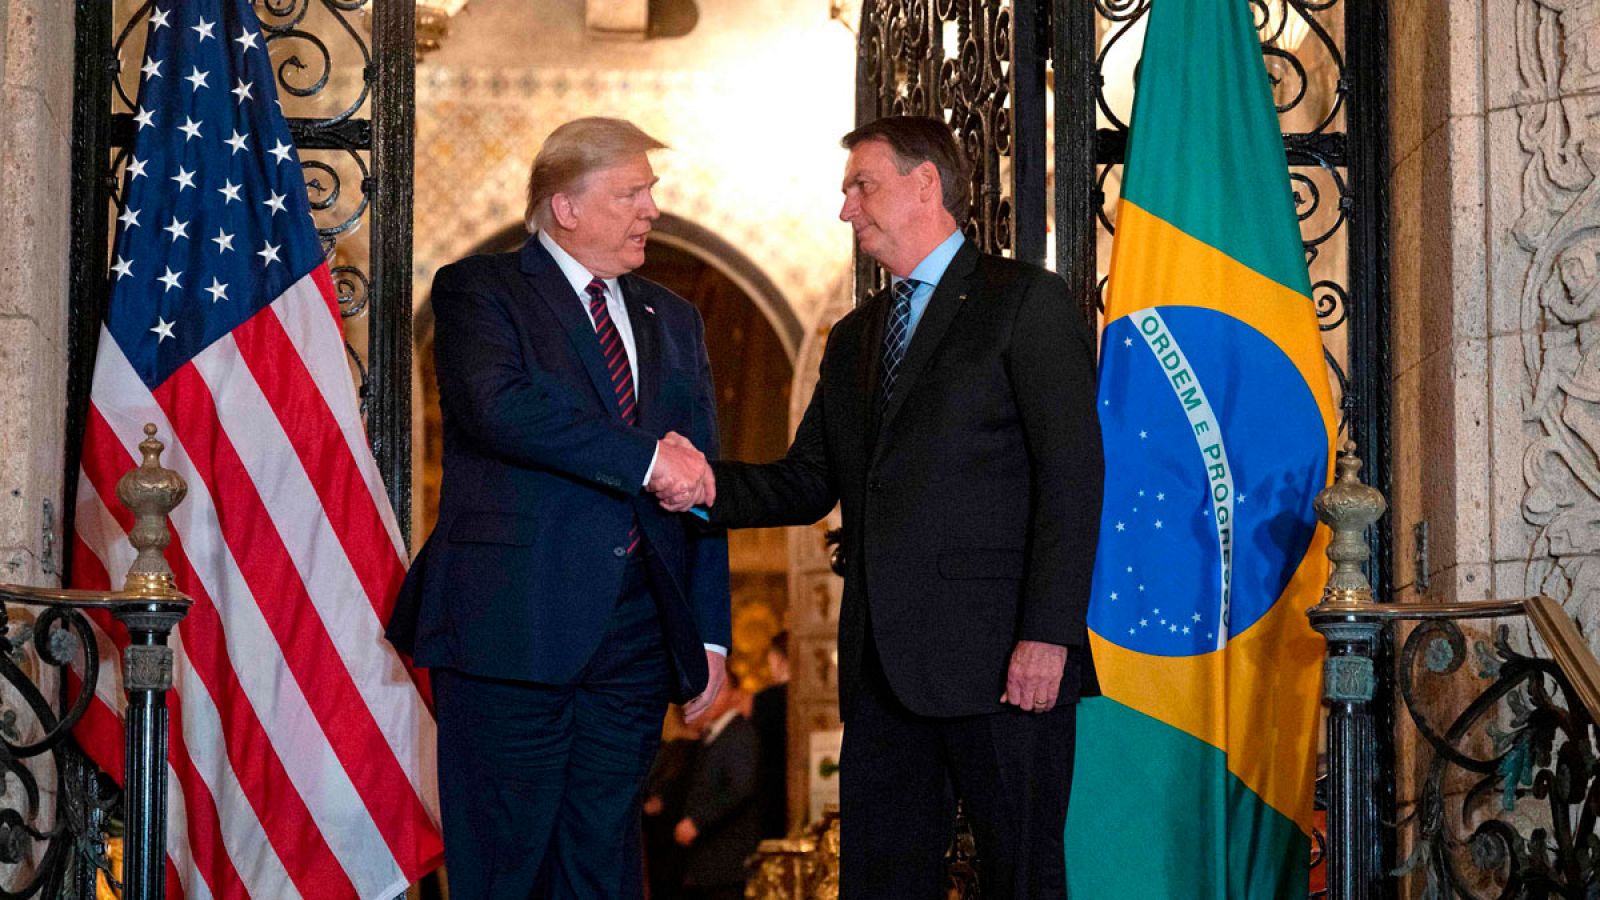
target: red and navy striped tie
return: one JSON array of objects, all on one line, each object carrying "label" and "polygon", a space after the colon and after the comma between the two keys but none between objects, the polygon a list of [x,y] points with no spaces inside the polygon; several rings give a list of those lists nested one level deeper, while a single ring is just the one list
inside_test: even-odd
[{"label": "red and navy striped tie", "polygon": [[[635,386],[627,351],[607,306],[607,289],[603,279],[593,278],[586,288],[589,299],[589,310],[615,395],[620,416],[625,425],[637,425],[637,416]],[[640,542],[639,524],[636,515],[629,531],[627,551],[630,555],[635,552]]]}]

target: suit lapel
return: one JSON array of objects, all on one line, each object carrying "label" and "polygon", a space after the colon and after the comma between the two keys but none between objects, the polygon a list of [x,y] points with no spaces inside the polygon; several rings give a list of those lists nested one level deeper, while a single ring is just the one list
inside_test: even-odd
[{"label": "suit lapel", "polygon": [[638,422],[648,431],[656,434],[654,414],[657,410],[656,397],[664,377],[663,362],[660,343],[660,325],[652,305],[646,301],[644,294],[647,288],[641,280],[624,275],[619,282],[634,338],[637,357],[635,378],[638,407]]},{"label": "suit lapel", "polygon": [[970,241],[962,245],[941,278],[914,332],[898,371],[894,391],[879,427],[881,431],[891,425],[934,353],[967,297],[979,254]]},{"label": "suit lapel", "polygon": [[530,236],[522,251],[521,268],[534,291],[550,309],[560,323],[591,381],[602,406],[613,415],[619,415],[609,377],[599,346],[594,327],[571,286],[554,261],[535,236]]}]

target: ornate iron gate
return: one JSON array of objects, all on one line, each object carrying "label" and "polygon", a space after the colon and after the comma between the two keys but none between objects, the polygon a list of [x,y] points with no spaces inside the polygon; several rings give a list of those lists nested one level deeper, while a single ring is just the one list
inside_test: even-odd
[{"label": "ornate iron gate", "polygon": [[[952,126],[972,165],[971,210],[963,229],[983,249],[1041,263],[1045,259],[1047,217],[1046,144],[1046,79],[1048,3],[995,0],[875,0],[864,5],[859,36],[857,100],[858,125],[888,114],[941,115]],[[883,286],[877,265],[857,255],[857,296],[862,300]]]},{"label": "ornate iron gate", "polygon": [[[415,39],[415,0],[255,0],[277,77],[277,88],[300,156],[316,225],[332,270],[372,448],[403,531],[409,536],[411,481],[411,258]],[[137,0],[76,0],[76,37],[68,400],[65,487],[66,533],[71,534],[80,451],[97,338],[110,294],[109,267],[110,229],[135,131],[133,114],[144,34],[156,3]]]},{"label": "ornate iron gate", "polygon": [[[985,250],[1052,266],[1067,280],[1092,321],[1099,311],[1124,153],[1134,67],[1150,0],[866,0],[858,36],[857,123],[896,112],[941,115],[951,124],[974,163],[972,212],[963,230]],[[1326,353],[1341,410],[1340,432],[1356,441],[1368,462],[1367,477],[1380,491],[1389,491],[1387,99],[1387,5],[1373,0],[1241,0],[1253,9],[1279,110]],[[1389,536],[1374,532],[1371,579],[1380,598],[1390,594]],[[1376,722],[1380,768],[1392,770],[1393,704],[1387,702]],[[869,260],[857,259],[857,301],[880,288],[882,276]],[[1379,698],[1393,698],[1387,647],[1381,649]],[[1392,861],[1392,833],[1386,832],[1385,845],[1372,851]],[[1393,811],[1392,780],[1382,806]]]},{"label": "ornate iron gate", "polygon": [[[1132,72],[1150,0],[869,0],[862,12],[858,60],[857,121],[900,112],[939,115],[949,122],[974,162],[972,211],[963,229],[984,249],[1055,267],[1083,299],[1086,316],[1097,312],[1126,141]],[[1328,343],[1327,359],[1341,394],[1342,428],[1375,463],[1378,489],[1387,488],[1387,258],[1385,8],[1368,0],[1243,0],[1255,11],[1282,121],[1302,125],[1284,134],[1317,308]],[[869,261],[858,261],[857,297],[864,298],[880,287],[881,274]]]}]

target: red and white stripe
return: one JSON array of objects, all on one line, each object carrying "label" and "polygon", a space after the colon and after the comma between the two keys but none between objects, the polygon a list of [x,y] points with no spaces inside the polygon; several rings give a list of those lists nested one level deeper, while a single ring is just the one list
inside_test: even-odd
[{"label": "red and white stripe", "polygon": [[[109,334],[101,333],[76,512],[74,584],[104,588],[125,573],[134,556],[126,537],[133,518],[115,498],[115,482],[138,461],[144,423],[153,422],[167,448],[162,462],[185,478],[190,492],[170,518],[174,539],[166,554],[181,588],[196,601],[176,636],[169,764],[169,887],[182,897],[393,898],[440,860],[433,720],[413,675],[381,634],[406,564],[403,541],[363,433],[326,266],[316,269],[251,319],[203,351],[153,391],[146,388]],[[120,655],[126,633],[106,616],[95,616],[101,657],[94,702],[82,726],[86,747],[101,767],[120,777],[122,766]]]}]

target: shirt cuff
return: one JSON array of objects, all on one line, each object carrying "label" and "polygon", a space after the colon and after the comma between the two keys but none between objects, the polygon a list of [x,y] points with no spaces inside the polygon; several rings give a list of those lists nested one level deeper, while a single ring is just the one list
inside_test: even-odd
[{"label": "shirt cuff", "polygon": [[658,441],[653,450],[651,461],[646,471],[641,487],[647,487],[650,482],[652,473],[658,457],[660,447]]},{"label": "shirt cuff", "polygon": [[709,651],[717,653],[725,657],[728,655],[728,649],[721,645],[709,643],[705,643],[704,648]]}]

